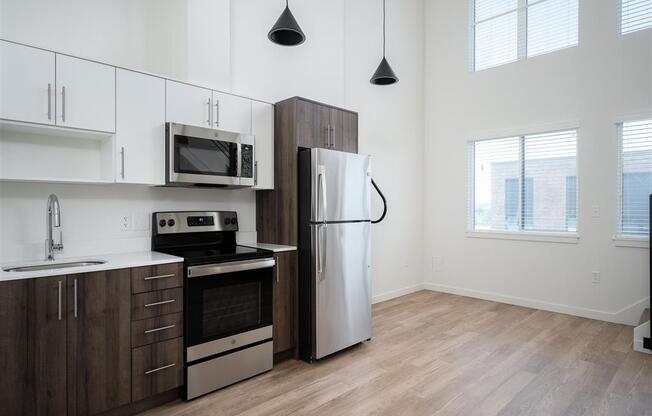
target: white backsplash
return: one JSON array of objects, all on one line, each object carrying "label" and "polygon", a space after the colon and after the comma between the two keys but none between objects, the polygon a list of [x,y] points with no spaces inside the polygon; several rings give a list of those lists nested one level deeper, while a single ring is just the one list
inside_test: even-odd
[{"label": "white backsplash", "polygon": [[[238,242],[256,242],[255,205],[255,192],[247,189],[237,190],[151,187],[131,185],[87,185],[31,183],[6,183],[0,183],[0,263],[40,259],[44,257],[44,243],[46,235],[46,203],[49,193],[56,193],[61,205],[61,222],[65,249],[58,257],[70,257],[150,250],[151,243],[151,218],[151,212],[170,210],[232,210],[238,213],[240,231],[237,236]],[[130,231],[122,230],[121,220],[124,215],[130,218]]]}]

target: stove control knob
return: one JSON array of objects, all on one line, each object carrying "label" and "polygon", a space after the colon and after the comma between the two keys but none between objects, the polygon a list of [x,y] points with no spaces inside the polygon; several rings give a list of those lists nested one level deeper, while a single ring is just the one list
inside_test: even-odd
[{"label": "stove control knob", "polygon": [[167,222],[168,226],[173,227],[175,224],[175,220],[173,219],[169,219]]},{"label": "stove control knob", "polygon": [[228,217],[224,219],[224,224],[227,225],[231,224],[231,218],[228,218]]},{"label": "stove control knob", "polygon": [[160,227],[164,227],[166,225],[166,221],[165,219],[161,219],[160,221],[159,219],[159,225]]}]

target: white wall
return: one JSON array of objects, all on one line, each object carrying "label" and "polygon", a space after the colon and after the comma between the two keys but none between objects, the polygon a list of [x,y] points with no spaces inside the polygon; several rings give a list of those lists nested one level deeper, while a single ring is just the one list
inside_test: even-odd
[{"label": "white wall", "polygon": [[[80,0],[0,0],[0,37],[194,82],[273,102],[297,95],[357,110],[360,116],[360,151],[373,155],[373,174],[389,200],[389,212],[386,221],[373,228],[372,246],[375,299],[380,299],[422,286],[423,126],[423,0],[388,0],[388,57],[402,81],[394,87],[374,87],[368,80],[381,59],[382,3],[377,0],[304,0],[291,3],[292,10],[307,36],[307,42],[296,49],[281,47],[268,42],[267,33],[284,8],[283,0],[98,0],[91,2]],[[238,209],[242,218],[240,227],[249,232],[255,230],[254,193],[225,191],[152,189],[142,187],[29,184],[0,184],[0,233],[0,260],[13,260],[40,256],[44,237],[44,206],[49,192],[56,192],[61,199],[66,225],[73,219],[80,219],[66,234],[66,254],[79,253],[86,249],[95,251],[145,247],[148,232],[123,233],[119,229],[119,219],[126,207],[137,214],[162,209],[205,208]],[[95,228],[86,212],[92,207],[105,224]],[[374,199],[378,206],[374,214],[380,215],[380,199]]]},{"label": "white wall", "polygon": [[[44,258],[44,243],[46,235],[46,213],[47,199],[50,193],[55,193],[60,201],[65,250],[60,257],[68,257],[136,251],[148,251],[151,246],[151,212],[175,210],[237,210],[239,221],[238,241],[255,241],[255,193],[250,190],[225,190],[147,187],[134,185],[90,185],[23,183],[0,183],[0,262]],[[121,231],[121,218],[124,214],[132,218],[131,231]],[[139,217],[147,222],[146,229],[137,231]]]},{"label": "white wall", "polygon": [[[612,238],[616,232],[617,146],[615,120],[620,116],[652,110],[652,30],[622,36],[617,35],[617,0],[580,1],[580,46],[476,73],[468,72],[468,2],[458,0],[426,0],[426,83],[425,240],[424,273],[429,288],[544,308],[614,321],[631,322],[637,320],[648,296],[648,250],[615,247]],[[579,129],[578,150],[579,202],[579,244],[568,244],[476,239],[466,237],[466,141],[471,138],[550,127],[566,122],[577,123]],[[591,284],[591,271],[601,271],[602,284]],[[441,269],[435,273],[432,267],[432,256],[441,258]],[[592,206],[600,206],[601,218],[591,218]]]}]

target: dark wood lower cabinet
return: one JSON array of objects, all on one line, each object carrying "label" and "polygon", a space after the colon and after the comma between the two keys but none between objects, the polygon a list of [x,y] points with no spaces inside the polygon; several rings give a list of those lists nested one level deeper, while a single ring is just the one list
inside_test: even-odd
[{"label": "dark wood lower cabinet", "polygon": [[131,278],[129,269],[123,269],[68,276],[68,373],[68,415],[95,415],[129,403],[131,398]]},{"label": "dark wood lower cabinet", "polygon": [[[135,280],[139,286],[146,277],[173,274],[156,280],[165,287],[179,280],[180,264],[147,268],[114,270],[80,274],[0,282],[0,416],[89,416],[103,414],[132,414],[178,398],[178,387],[183,383],[182,302],[182,288],[177,288],[132,295],[132,271],[136,269]],[[132,299],[144,301],[135,311],[148,317],[144,310],[155,310],[152,318],[132,323]],[[179,305],[145,307],[149,300],[159,301],[167,299],[168,295],[175,295]],[[173,361],[175,365],[171,371],[160,370],[146,374],[149,370],[156,369],[159,363]],[[136,345],[163,341],[133,349],[135,360],[132,378],[132,329]],[[159,316],[169,309],[177,314]]]},{"label": "dark wood lower cabinet", "polygon": [[[287,252],[279,252],[274,255],[276,261],[276,265],[274,271],[274,289],[273,293],[274,299],[273,322],[274,353],[280,355],[282,353],[295,350],[297,332],[296,331],[297,307],[296,303],[297,295],[297,255],[296,251],[289,251]],[[284,358],[289,354],[283,354]]]},{"label": "dark wood lower cabinet", "polygon": [[0,378],[0,414],[9,416],[56,415],[65,415],[67,410],[66,387],[66,300],[65,296],[66,276],[48,278],[28,279],[0,283],[0,367],[2,371]]},{"label": "dark wood lower cabinet", "polygon": [[132,401],[138,401],[156,394],[164,392],[175,388],[183,384],[183,338],[173,339],[133,349],[132,384]]}]

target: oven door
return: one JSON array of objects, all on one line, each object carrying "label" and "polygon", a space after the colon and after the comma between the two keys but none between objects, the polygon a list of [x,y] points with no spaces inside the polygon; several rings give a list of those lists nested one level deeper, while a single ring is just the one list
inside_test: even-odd
[{"label": "oven door", "polygon": [[241,135],[234,133],[171,123],[166,123],[167,184],[240,185],[241,165]]},{"label": "oven door", "polygon": [[225,263],[214,265],[189,267],[186,283],[186,334],[187,362],[190,362],[263,341],[269,341],[272,337],[272,292],[274,259],[269,258]]}]

